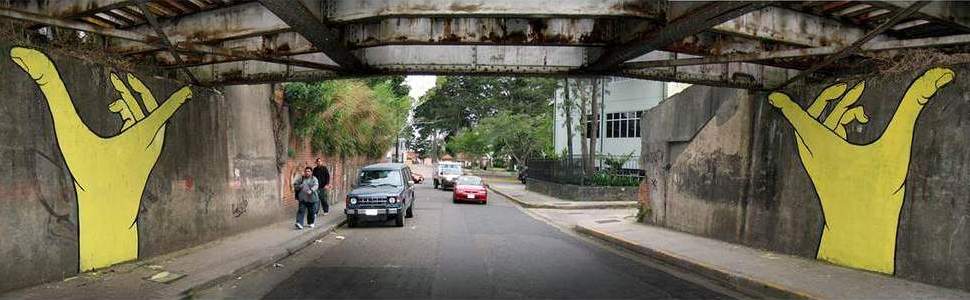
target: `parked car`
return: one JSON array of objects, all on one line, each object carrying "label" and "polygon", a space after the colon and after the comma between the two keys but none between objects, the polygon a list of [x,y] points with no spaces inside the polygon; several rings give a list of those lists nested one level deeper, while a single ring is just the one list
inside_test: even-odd
[{"label": "parked car", "polygon": [[416,173],[411,173],[411,180],[418,184],[422,183],[424,179],[423,175]]},{"label": "parked car", "polygon": [[439,162],[435,169],[434,178],[434,188],[437,189],[439,188],[444,189],[453,188],[458,177],[463,174],[463,168],[459,163],[451,162]]},{"label": "parked car", "polygon": [[349,227],[356,227],[360,221],[381,221],[394,220],[397,227],[404,227],[404,218],[413,218],[414,181],[410,180],[411,176],[411,171],[406,165],[398,163],[383,163],[366,166],[360,170],[353,190],[349,192],[346,198],[346,209],[347,223]]},{"label": "parked car", "polygon": [[475,176],[461,176],[457,178],[453,191],[453,203],[464,202],[476,202],[482,204],[487,204],[488,196],[487,185],[481,177]]}]

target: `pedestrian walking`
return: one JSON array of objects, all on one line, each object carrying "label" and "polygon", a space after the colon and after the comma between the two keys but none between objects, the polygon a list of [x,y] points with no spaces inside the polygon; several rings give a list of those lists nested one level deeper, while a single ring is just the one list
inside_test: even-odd
[{"label": "pedestrian walking", "polygon": [[319,182],[320,190],[318,194],[319,196],[319,202],[322,209],[322,214],[327,215],[330,209],[329,205],[328,192],[330,185],[330,176],[328,168],[323,164],[322,158],[316,158],[315,162],[315,166],[312,171],[313,175],[317,180]]},{"label": "pedestrian walking", "polygon": [[313,229],[314,225],[318,199],[319,182],[313,175],[313,168],[307,167],[303,171],[303,176],[293,182],[294,190],[297,194],[298,208],[295,226],[298,229],[303,229],[304,216],[306,219],[306,225]]}]

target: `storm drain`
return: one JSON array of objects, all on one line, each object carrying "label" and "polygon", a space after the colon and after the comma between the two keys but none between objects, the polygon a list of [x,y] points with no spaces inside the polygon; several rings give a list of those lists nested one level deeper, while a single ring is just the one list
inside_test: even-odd
[{"label": "storm drain", "polygon": [[595,222],[599,224],[603,224],[610,223],[620,222],[620,220],[612,219],[607,219],[605,220],[596,220]]}]

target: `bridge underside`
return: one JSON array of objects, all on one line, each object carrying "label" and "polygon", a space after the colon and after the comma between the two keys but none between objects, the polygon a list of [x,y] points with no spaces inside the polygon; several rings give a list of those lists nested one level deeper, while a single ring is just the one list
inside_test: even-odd
[{"label": "bridge underside", "polygon": [[787,2],[689,2],[629,0],[575,0],[545,1],[517,0],[272,0],[250,1],[228,0],[66,0],[28,1],[0,0],[0,15],[38,37],[52,39],[55,35],[74,34],[94,43],[103,52],[131,62],[169,70],[170,76],[204,85],[217,85],[293,81],[390,74],[454,74],[607,75],[756,89],[773,89],[796,77],[867,72],[876,58],[897,53],[902,49],[931,48],[944,53],[964,53],[970,40],[970,4],[955,2],[908,3],[883,1]]}]

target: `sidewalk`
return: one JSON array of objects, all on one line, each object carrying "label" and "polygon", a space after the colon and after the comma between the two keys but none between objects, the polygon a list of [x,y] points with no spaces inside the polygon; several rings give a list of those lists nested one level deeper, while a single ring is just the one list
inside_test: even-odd
[{"label": "sidewalk", "polygon": [[[182,298],[189,297],[195,291],[210,287],[259,267],[271,264],[300,250],[326,235],[346,220],[342,212],[344,204],[340,202],[331,206],[331,212],[326,216],[319,215],[314,229],[294,230],[292,220],[283,221],[272,225],[159,257],[118,265],[106,269],[85,273],[64,280],[1,294],[0,299],[134,299]],[[169,278],[177,278],[180,274],[185,276],[168,283],[159,283],[147,279],[162,272],[177,274]]]},{"label": "sidewalk", "polygon": [[806,258],[779,254],[639,223],[624,218],[600,218],[577,221],[576,230],[658,260],[690,270],[743,291],[751,291],[771,297],[822,299],[969,299],[970,294],[964,291],[944,288],[873,273],[844,268]]},{"label": "sidewalk", "polygon": [[635,199],[631,201],[572,201],[559,199],[542,194],[526,190],[523,184],[516,182],[494,181],[489,181],[489,188],[493,191],[527,208],[571,209],[613,209],[634,208],[638,207]]}]

